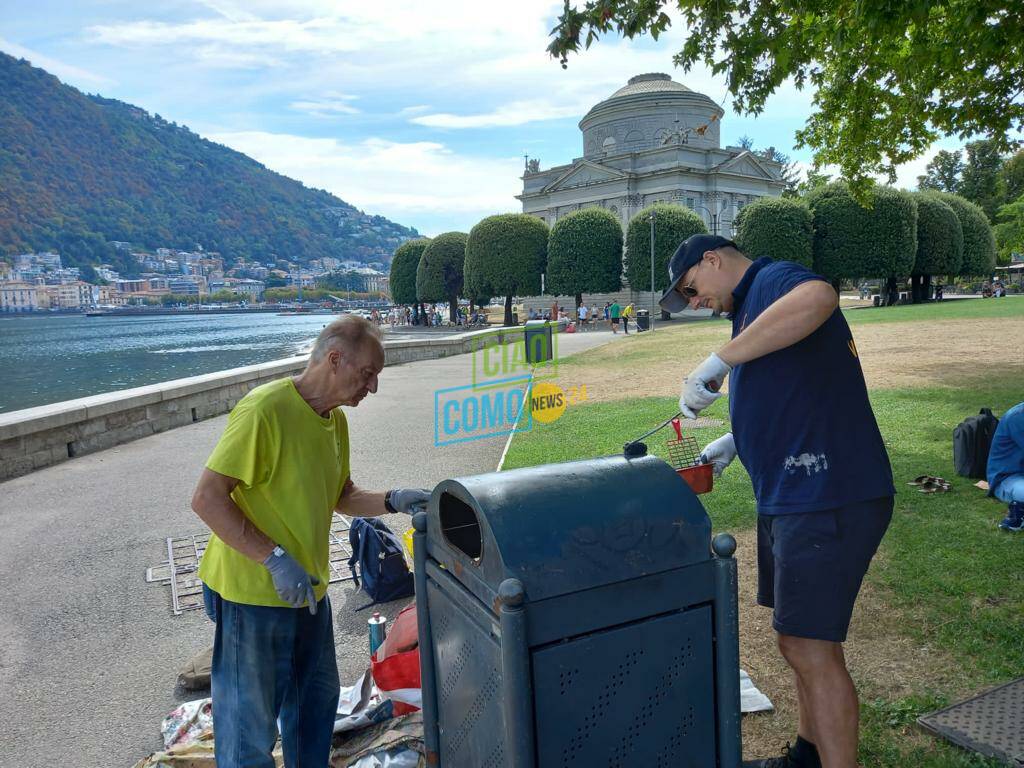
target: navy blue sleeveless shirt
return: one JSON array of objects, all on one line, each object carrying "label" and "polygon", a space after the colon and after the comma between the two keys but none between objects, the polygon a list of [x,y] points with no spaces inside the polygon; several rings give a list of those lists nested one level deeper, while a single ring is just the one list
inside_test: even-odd
[{"label": "navy blue sleeveless shirt", "polygon": [[[824,324],[806,338],[790,346],[734,367],[729,380],[730,417],[738,455],[751,477],[759,513],[769,515],[819,511],[895,494],[890,463],[870,403],[854,340],[844,317],[838,307]],[[755,260],[733,292],[732,335],[734,339],[770,305],[803,282],[824,279],[794,262],[773,262],[767,257]]]}]

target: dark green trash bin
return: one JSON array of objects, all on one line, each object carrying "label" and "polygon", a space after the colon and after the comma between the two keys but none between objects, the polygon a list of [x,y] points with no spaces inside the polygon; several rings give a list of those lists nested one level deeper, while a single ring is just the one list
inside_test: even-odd
[{"label": "dark green trash bin", "polygon": [[648,310],[638,310],[636,314],[636,326],[638,331],[646,331],[650,329],[650,315]]},{"label": "dark green trash bin", "polygon": [[553,323],[542,320],[534,320],[525,322],[524,332],[525,358],[527,364],[533,365],[542,364],[553,359]]}]

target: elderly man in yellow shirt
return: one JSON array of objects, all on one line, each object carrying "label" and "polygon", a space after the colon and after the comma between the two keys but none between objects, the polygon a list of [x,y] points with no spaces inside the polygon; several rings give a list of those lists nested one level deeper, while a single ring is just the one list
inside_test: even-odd
[{"label": "elderly man in yellow shirt", "polygon": [[286,766],[326,766],[340,691],[328,595],[330,521],[335,510],[364,518],[397,511],[411,513],[430,498],[425,489],[397,489],[386,493],[358,489],[350,478],[348,429],[342,406],[355,407],[376,389],[385,358],[379,330],[363,318],[348,315],[328,325],[318,338],[306,369],[297,377],[278,380],[253,389],[232,410],[224,433],[207,462],[191,501],[194,510],[213,532],[199,568],[208,612],[216,624],[212,677],[216,763],[219,768],[273,768],[272,751],[279,729]]}]

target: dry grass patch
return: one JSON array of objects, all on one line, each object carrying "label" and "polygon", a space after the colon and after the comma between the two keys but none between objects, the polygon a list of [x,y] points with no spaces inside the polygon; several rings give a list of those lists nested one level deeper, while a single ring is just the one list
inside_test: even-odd
[{"label": "dry grass patch", "polygon": [[[985,380],[991,370],[1004,374],[1019,373],[1024,380],[1024,356],[1020,355],[1019,339],[1024,338],[1024,318],[991,318],[861,324],[852,327],[868,386],[872,389],[950,385],[965,386]],[[600,402],[650,396],[670,396],[678,393],[683,376],[730,339],[730,327],[726,322],[697,321],[658,330],[654,335],[638,334],[613,345],[602,346],[560,365],[558,382],[562,387],[587,385],[587,401]]]}]

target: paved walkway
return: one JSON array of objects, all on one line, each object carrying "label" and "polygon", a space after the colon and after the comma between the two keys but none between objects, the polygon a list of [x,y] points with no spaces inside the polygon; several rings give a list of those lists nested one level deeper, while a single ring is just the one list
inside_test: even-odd
[{"label": "paved walkway", "polygon": [[[66,764],[127,768],[159,746],[160,719],[182,699],[173,692],[177,670],[190,657],[212,643],[212,627],[200,610],[172,617],[168,589],[144,582],[145,569],[165,559],[164,539],[202,531],[203,526],[189,509],[190,494],[203,464],[222,431],[226,415],[83,457],[0,484],[0,584],[0,723],[4,723],[0,765],[30,768]],[[471,355],[385,368],[380,378],[380,391],[348,413],[351,432],[353,480],[362,487],[432,486],[442,479],[494,470],[504,445],[503,437],[437,448],[433,443],[433,390],[470,383]],[[368,664],[366,613],[353,613],[367,598],[347,583],[331,587],[342,683],[353,680]],[[564,356],[623,337],[597,331],[559,337],[559,354]],[[405,516],[393,516],[387,522],[397,530],[409,521]],[[406,601],[399,601],[382,611],[392,618]]]}]

